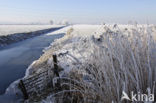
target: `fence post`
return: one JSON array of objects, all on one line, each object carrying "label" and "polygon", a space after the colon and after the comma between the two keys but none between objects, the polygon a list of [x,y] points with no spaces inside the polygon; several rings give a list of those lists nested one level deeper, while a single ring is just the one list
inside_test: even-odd
[{"label": "fence post", "polygon": [[56,74],[56,76],[60,77],[59,76],[59,72],[57,62],[57,55],[53,55],[54,68],[54,74]]},{"label": "fence post", "polygon": [[19,87],[20,87],[22,92],[24,96],[24,99],[28,99],[28,94],[26,90],[25,86],[22,80],[20,80]]},{"label": "fence post", "polygon": [[[57,77],[60,77],[59,74],[58,66],[57,61],[57,55],[53,55],[54,68],[54,75],[55,73]],[[56,81],[58,82],[54,85],[57,87],[57,90],[61,90],[60,79],[60,78]]]}]

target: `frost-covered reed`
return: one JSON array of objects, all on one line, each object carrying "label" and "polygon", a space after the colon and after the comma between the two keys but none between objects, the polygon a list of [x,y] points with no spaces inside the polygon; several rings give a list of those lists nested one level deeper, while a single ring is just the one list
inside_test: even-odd
[{"label": "frost-covered reed", "polygon": [[[72,82],[70,83],[66,83],[66,87],[60,91],[58,96],[51,96],[46,100],[50,101],[51,98],[55,101],[59,100],[63,102],[67,100],[74,103],[112,103],[110,102],[116,103],[120,103],[121,101],[122,92],[125,91],[129,95],[132,91],[136,93],[152,94],[156,94],[156,87],[155,83],[156,79],[156,43],[153,36],[156,35],[153,31],[153,27],[149,26],[144,27],[138,27],[136,26],[132,29],[126,28],[121,30],[117,25],[111,28],[104,26],[103,27],[104,32],[97,38],[93,36],[90,40],[85,43],[90,43],[91,47],[90,50],[90,54],[82,64],[78,70],[72,69],[67,76],[69,78],[75,81],[76,85]],[[78,45],[77,48],[78,48],[84,45]]]}]

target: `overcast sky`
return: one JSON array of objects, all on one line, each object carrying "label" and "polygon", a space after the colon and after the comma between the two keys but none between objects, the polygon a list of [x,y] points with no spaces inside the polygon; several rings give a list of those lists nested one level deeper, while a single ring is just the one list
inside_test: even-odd
[{"label": "overcast sky", "polygon": [[105,22],[106,23],[126,23],[131,20],[132,21],[136,21],[139,23],[151,23],[156,24],[156,0],[0,0],[0,23],[19,23],[40,22],[48,22],[49,20],[53,20],[57,22],[61,21],[62,20],[67,20],[73,23],[89,23],[93,24]]}]

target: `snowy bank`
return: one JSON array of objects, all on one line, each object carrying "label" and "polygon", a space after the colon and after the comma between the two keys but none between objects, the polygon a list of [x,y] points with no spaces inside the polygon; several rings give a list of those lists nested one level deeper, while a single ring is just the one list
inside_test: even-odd
[{"label": "snowy bank", "polygon": [[[17,25],[17,29],[16,31],[15,27],[13,28],[9,31],[9,28],[8,30],[9,32],[8,31],[5,35],[5,33],[0,35],[0,47],[4,47],[3,46],[11,44],[17,42],[27,39],[37,36],[39,36],[39,35],[47,33],[51,31],[56,30],[61,28],[61,26],[58,26],[54,27],[52,25],[50,29],[50,26],[46,27],[48,26],[42,27],[36,27],[31,29],[29,28],[28,30],[29,25],[26,29],[25,25],[22,30],[18,30],[19,29]],[[1,30],[0,33],[4,33],[3,32],[1,32],[5,30]],[[1,25],[0,28],[1,29],[2,29]],[[6,34],[9,33],[10,33],[11,34]],[[24,28],[25,26],[25,30]],[[15,31],[12,31],[13,30]]]},{"label": "snowy bank", "polygon": [[64,25],[0,25],[0,36],[4,36],[18,33],[26,33],[42,30],[56,27],[60,27]]},{"label": "snowy bank", "polygon": [[[40,102],[44,102],[42,103],[59,101],[64,102],[64,101],[73,102],[76,98],[76,102],[80,102],[85,101],[86,103],[97,102],[108,103],[113,102],[120,102],[122,93],[123,90],[129,93],[132,91],[145,93],[147,94],[152,93],[156,90],[155,86],[156,76],[155,66],[156,54],[156,37],[156,27],[152,25],[90,25],[74,25],[62,29],[53,33],[67,33],[63,38],[55,40],[49,47],[44,50],[44,54],[37,60],[33,63],[29,69],[28,76],[38,73],[46,69],[51,69],[53,66],[53,59],[52,55],[57,53],[58,59],[58,65],[65,70],[60,72],[60,78],[68,78],[75,81],[79,85],[75,85],[71,83],[65,85],[69,88],[68,89],[62,90],[57,93],[52,93],[44,100]],[[54,95],[58,93],[60,95]]]}]

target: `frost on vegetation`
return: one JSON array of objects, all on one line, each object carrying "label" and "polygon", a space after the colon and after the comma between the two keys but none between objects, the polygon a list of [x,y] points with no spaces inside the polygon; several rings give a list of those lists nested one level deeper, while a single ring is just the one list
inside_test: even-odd
[{"label": "frost on vegetation", "polygon": [[[58,56],[58,64],[65,70],[61,74],[61,78],[67,77],[73,82],[64,83],[62,87],[63,89],[60,91],[47,97],[43,102],[52,102],[50,103],[61,101],[60,103],[67,102],[92,103],[96,102],[101,103],[117,103],[121,102],[121,97],[123,89],[126,93],[130,94],[131,91],[143,93],[148,94],[149,91],[154,94],[156,90],[155,86],[156,76],[156,63],[155,65],[156,59],[156,42],[153,37],[156,35],[155,28],[152,26],[136,25],[138,26],[128,26],[112,25],[114,26],[103,25],[93,34],[95,35],[82,36],[74,34],[74,32],[70,33],[70,38],[68,34],[65,37],[58,40],[52,45],[55,50],[55,52]],[[48,63],[52,65],[52,58],[49,58]],[[58,49],[58,45],[60,48]]]}]

